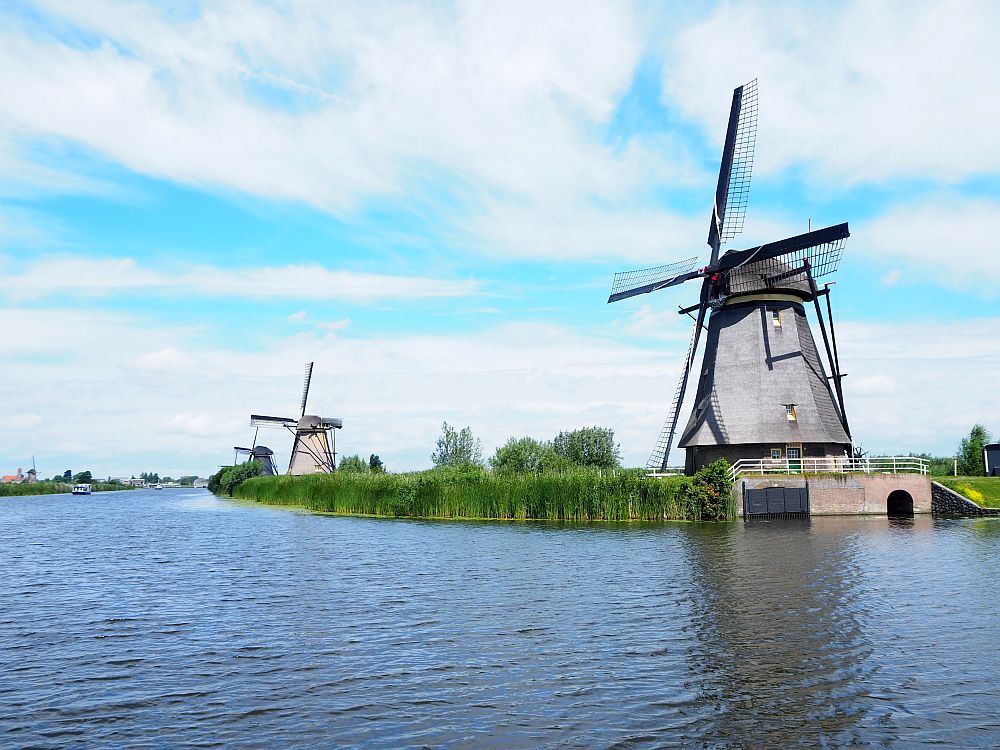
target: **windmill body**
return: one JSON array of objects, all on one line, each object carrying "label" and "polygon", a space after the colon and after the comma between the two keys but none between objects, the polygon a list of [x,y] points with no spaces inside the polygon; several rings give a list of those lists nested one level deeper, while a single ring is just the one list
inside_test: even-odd
[{"label": "windmill body", "polygon": [[802,296],[777,291],[767,294],[730,297],[717,311],[710,313],[705,350],[693,408],[677,445],[686,449],[685,470],[690,473],[723,457],[732,464],[741,459],[843,457],[851,444],[808,321]]},{"label": "windmill body", "polygon": [[[283,428],[294,435],[287,475],[300,475],[318,473],[334,473],[336,465],[335,431],[343,427],[342,419],[306,414],[313,365],[311,361],[306,366],[305,380],[302,397],[300,415],[299,419],[260,415],[251,415],[251,426],[262,427]],[[270,462],[273,473],[278,473],[273,469],[273,457]]]},{"label": "windmill body", "polygon": [[[849,230],[846,223],[744,250],[721,253],[721,245],[741,231],[748,198],[756,131],[757,93],[755,81],[735,89],[708,238],[712,253],[708,265],[695,270],[695,258],[679,263],[617,274],[609,303],[700,279],[701,287],[698,303],[679,312],[696,316],[691,341],[670,412],[647,466],[655,470],[665,470],[675,437],[686,451],[685,468],[688,474],[722,457],[733,463],[741,459],[795,461],[807,457],[841,458],[850,454],[851,440],[843,404],[840,367],[829,300],[829,286],[817,287],[816,279],[836,271]],[[689,419],[679,432],[679,417],[703,332],[707,341]],[[806,306],[813,306],[821,330],[829,375],[807,319]],[[826,296],[830,334],[819,301]]]}]

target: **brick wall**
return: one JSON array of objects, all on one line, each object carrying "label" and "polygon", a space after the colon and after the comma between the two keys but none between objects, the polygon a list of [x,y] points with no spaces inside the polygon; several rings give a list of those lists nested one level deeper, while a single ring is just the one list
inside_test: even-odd
[{"label": "brick wall", "polygon": [[895,490],[903,490],[912,497],[914,513],[930,513],[932,509],[931,483],[928,477],[917,474],[843,474],[839,475],[807,476],[797,475],[775,475],[760,477],[741,477],[734,485],[739,512],[742,513],[743,486],[749,489],[761,489],[769,487],[808,487],[810,510],[811,515],[867,514],[886,515],[888,495]]}]

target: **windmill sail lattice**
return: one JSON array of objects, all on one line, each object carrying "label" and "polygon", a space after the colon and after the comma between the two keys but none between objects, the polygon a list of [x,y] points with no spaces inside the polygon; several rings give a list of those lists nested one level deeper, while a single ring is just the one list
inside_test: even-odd
[{"label": "windmill sail lattice", "polygon": [[685,370],[681,374],[667,418],[646,464],[646,469],[657,470],[665,470],[668,464],[670,446],[672,445],[679,418],[686,377],[691,368],[697,336],[697,330],[693,329],[685,362]]},{"label": "windmill sail lattice", "polygon": [[757,132],[757,81],[755,79],[741,87],[739,111],[723,204],[720,209],[722,222],[721,241],[726,242],[742,232],[748,204]]},{"label": "windmill sail lattice", "polygon": [[613,281],[612,290],[609,302],[616,301],[641,294],[679,284],[691,277],[690,273],[697,263],[697,256],[679,262],[635,270],[616,273]]}]

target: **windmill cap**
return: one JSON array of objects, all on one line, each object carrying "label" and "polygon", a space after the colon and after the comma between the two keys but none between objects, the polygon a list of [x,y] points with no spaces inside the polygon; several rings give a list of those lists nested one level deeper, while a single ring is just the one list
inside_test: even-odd
[{"label": "windmill cap", "polygon": [[298,422],[298,429],[340,429],[343,425],[342,419],[338,418],[323,417],[316,415],[304,415]]}]

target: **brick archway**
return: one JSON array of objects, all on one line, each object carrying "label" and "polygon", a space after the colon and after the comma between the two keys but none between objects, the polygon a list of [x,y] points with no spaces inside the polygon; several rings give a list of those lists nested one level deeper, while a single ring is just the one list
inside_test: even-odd
[{"label": "brick archway", "polygon": [[914,506],[913,499],[909,492],[901,489],[897,489],[889,493],[886,503],[887,516],[914,516]]}]

